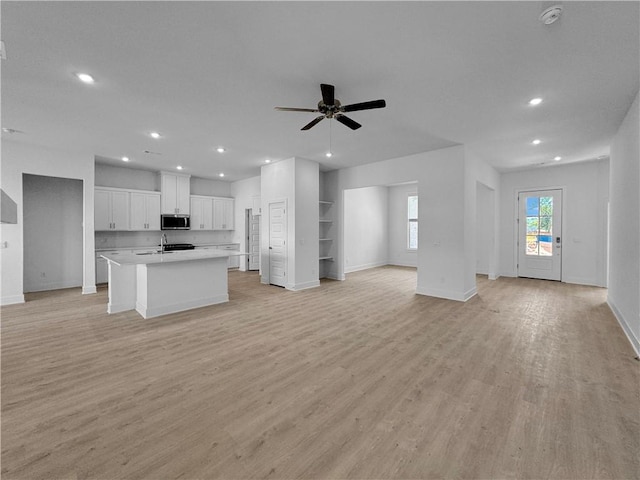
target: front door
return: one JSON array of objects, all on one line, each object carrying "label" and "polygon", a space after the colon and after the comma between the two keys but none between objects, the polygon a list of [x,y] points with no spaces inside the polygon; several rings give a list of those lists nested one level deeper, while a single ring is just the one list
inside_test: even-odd
[{"label": "front door", "polygon": [[529,191],[519,192],[518,201],[519,206],[518,227],[519,231],[518,254],[518,277],[524,277],[551,280],[561,280],[562,246],[561,218],[562,206],[562,190],[547,190],[543,191]]},{"label": "front door", "polygon": [[260,215],[253,215],[253,210],[248,210],[249,214],[248,243],[249,258],[248,259],[248,270],[259,270],[260,266]]},{"label": "front door", "polygon": [[287,227],[285,204],[284,202],[269,203],[269,284],[285,287],[286,282],[287,245],[286,247]]}]

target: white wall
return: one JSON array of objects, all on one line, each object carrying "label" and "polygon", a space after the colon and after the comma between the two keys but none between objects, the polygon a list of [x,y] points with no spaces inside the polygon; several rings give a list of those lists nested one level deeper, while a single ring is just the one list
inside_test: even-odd
[{"label": "white wall", "polygon": [[23,274],[24,270],[24,246],[23,229],[24,225],[22,173],[64,178],[78,179],[83,181],[83,270],[82,289],[83,293],[95,293],[94,224],[94,153],[80,152],[64,152],[25,145],[11,141],[3,141],[0,186],[18,205],[18,224],[0,224],[0,233],[3,242],[7,242],[7,248],[0,249],[0,275],[1,305],[24,302]]},{"label": "white wall", "polygon": [[261,261],[262,283],[269,283],[269,203],[282,201],[286,202],[287,228],[287,274],[286,289],[298,290],[319,285],[318,237],[319,233],[319,165],[309,160],[298,158],[292,158],[262,166],[261,171],[261,198],[262,208],[261,231]]},{"label": "white wall", "polygon": [[490,264],[493,253],[495,241],[495,229],[494,216],[495,210],[494,191],[484,185],[479,183],[477,187],[476,214],[476,273],[485,275],[489,275]]},{"label": "white wall", "polygon": [[[394,265],[409,266],[416,267],[417,263],[418,251],[409,251],[407,247],[407,206],[407,199],[409,195],[416,195],[418,187],[416,183],[396,186],[390,186],[388,189],[389,196],[388,209],[388,236],[389,240],[388,255],[388,263]],[[419,198],[419,209],[421,208]]]},{"label": "white wall", "polygon": [[388,264],[389,226],[388,209],[389,199],[388,188],[377,186],[346,190],[344,192],[344,271],[347,273]]},{"label": "white wall", "polygon": [[616,135],[611,148],[610,161],[610,253],[608,302],[632,344],[637,354],[640,354],[640,195],[639,100],[637,95]]},{"label": "white wall", "polygon": [[319,163],[309,160],[296,158],[295,167],[295,202],[294,206],[295,214],[295,256],[296,260],[294,289],[297,290],[319,286]]},{"label": "white wall", "polygon": [[[465,219],[464,201],[465,197],[465,174],[464,147],[456,146],[448,148],[336,171],[327,176],[325,187],[329,200],[335,200],[338,217],[336,238],[337,242],[334,269],[329,276],[344,280],[344,256],[343,233],[344,229],[343,192],[348,189],[383,185],[417,182],[419,201],[419,241],[417,281],[417,293],[458,300],[467,300],[475,291],[465,289],[465,253],[464,249]],[[475,268],[475,252],[472,256]]]},{"label": "white wall", "polygon": [[[247,233],[245,230],[245,213],[246,209],[251,209],[253,205],[253,196],[260,196],[260,187],[261,179],[259,175],[251,178],[231,183],[231,195],[235,200],[235,229],[233,237],[234,243],[240,243],[240,252],[248,252],[247,237]],[[247,267],[246,257],[240,257],[240,271],[246,271]]]},{"label": "white wall", "polygon": [[609,162],[605,160],[562,165],[557,165],[520,172],[502,174],[501,185],[502,196],[501,203],[501,274],[510,277],[517,276],[517,228],[516,224],[517,192],[521,190],[532,190],[556,188],[563,188],[563,216],[562,281],[587,285],[606,286],[606,242]]},{"label": "white wall", "polygon": [[82,229],[83,207],[83,186],[81,180],[76,180],[25,174],[23,178],[24,262],[24,292],[30,292],[82,286],[83,260],[83,234]]},{"label": "white wall", "polygon": [[95,185],[100,186],[121,188],[152,191],[160,191],[160,187],[157,172],[132,168],[120,167],[99,163],[95,163]]},{"label": "white wall", "polygon": [[[487,188],[492,191],[494,201],[492,212],[490,205],[486,212],[485,221],[493,224],[493,239],[499,239],[499,225],[500,213],[497,201],[500,196],[500,176],[496,170],[466,148],[465,153],[465,218],[464,222],[465,248],[465,291],[475,290],[477,265],[476,261],[478,236],[477,231],[477,189],[482,188]],[[488,278],[493,279],[498,278],[498,258],[500,247],[500,240],[495,240],[490,248],[489,255]]]}]

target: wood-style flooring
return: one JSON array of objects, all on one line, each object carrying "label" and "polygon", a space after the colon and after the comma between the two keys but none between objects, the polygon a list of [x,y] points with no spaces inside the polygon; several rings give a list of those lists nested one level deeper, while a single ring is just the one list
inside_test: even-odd
[{"label": "wood-style flooring", "polygon": [[350,274],[344,282],[325,280],[319,288],[296,292],[260,284],[257,273],[229,272],[230,303],[145,320],[134,312],[106,315],[107,288],[94,295],[81,295],[78,289],[30,294],[26,304],[2,307],[1,371],[2,375],[2,479],[337,479],[546,478],[569,479],[640,479],[640,363],[606,304],[606,289],[507,277],[492,281],[478,277],[478,295],[465,303],[415,295],[416,272],[412,268],[383,267]]}]

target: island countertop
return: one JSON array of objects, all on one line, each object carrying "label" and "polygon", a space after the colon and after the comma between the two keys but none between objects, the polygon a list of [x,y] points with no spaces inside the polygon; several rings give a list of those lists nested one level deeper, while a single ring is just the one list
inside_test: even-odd
[{"label": "island countertop", "polygon": [[144,265],[192,261],[221,258],[227,258],[235,253],[227,250],[201,250],[197,249],[195,250],[183,250],[167,252],[139,253],[125,253],[116,252],[99,255],[114,264],[119,266],[128,265]]}]

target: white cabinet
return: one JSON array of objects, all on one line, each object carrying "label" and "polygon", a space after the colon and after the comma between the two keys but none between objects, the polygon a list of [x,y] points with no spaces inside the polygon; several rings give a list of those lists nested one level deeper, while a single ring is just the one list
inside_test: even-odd
[{"label": "white cabinet", "polygon": [[144,230],[160,230],[160,194],[151,192],[130,192],[131,214],[131,230],[137,231]]},{"label": "white cabinet", "polygon": [[[239,244],[229,244],[225,245],[219,245],[217,248],[220,250],[226,250],[230,252],[228,253],[235,252],[239,252]],[[240,257],[236,255],[229,257],[228,262],[228,268],[239,268],[240,264]]]},{"label": "white cabinet", "polygon": [[101,257],[102,254],[109,255],[116,255],[120,253],[119,251],[101,251],[96,253],[96,265],[95,269],[96,279],[96,284],[103,284],[108,282],[108,265],[107,260]]},{"label": "white cabinet", "polygon": [[170,173],[166,172],[160,172],[161,182],[161,214],[189,214],[190,210],[190,176]]},{"label": "white cabinet", "polygon": [[190,212],[191,218],[191,230],[213,230],[213,197],[199,196],[191,196]]},{"label": "white cabinet", "polygon": [[213,230],[234,230],[234,198],[221,198],[215,197],[213,200]]},{"label": "white cabinet", "polygon": [[94,227],[96,231],[100,231],[129,230],[129,220],[130,216],[129,205],[130,192],[118,189],[96,188],[94,202],[95,211],[94,222]]}]

